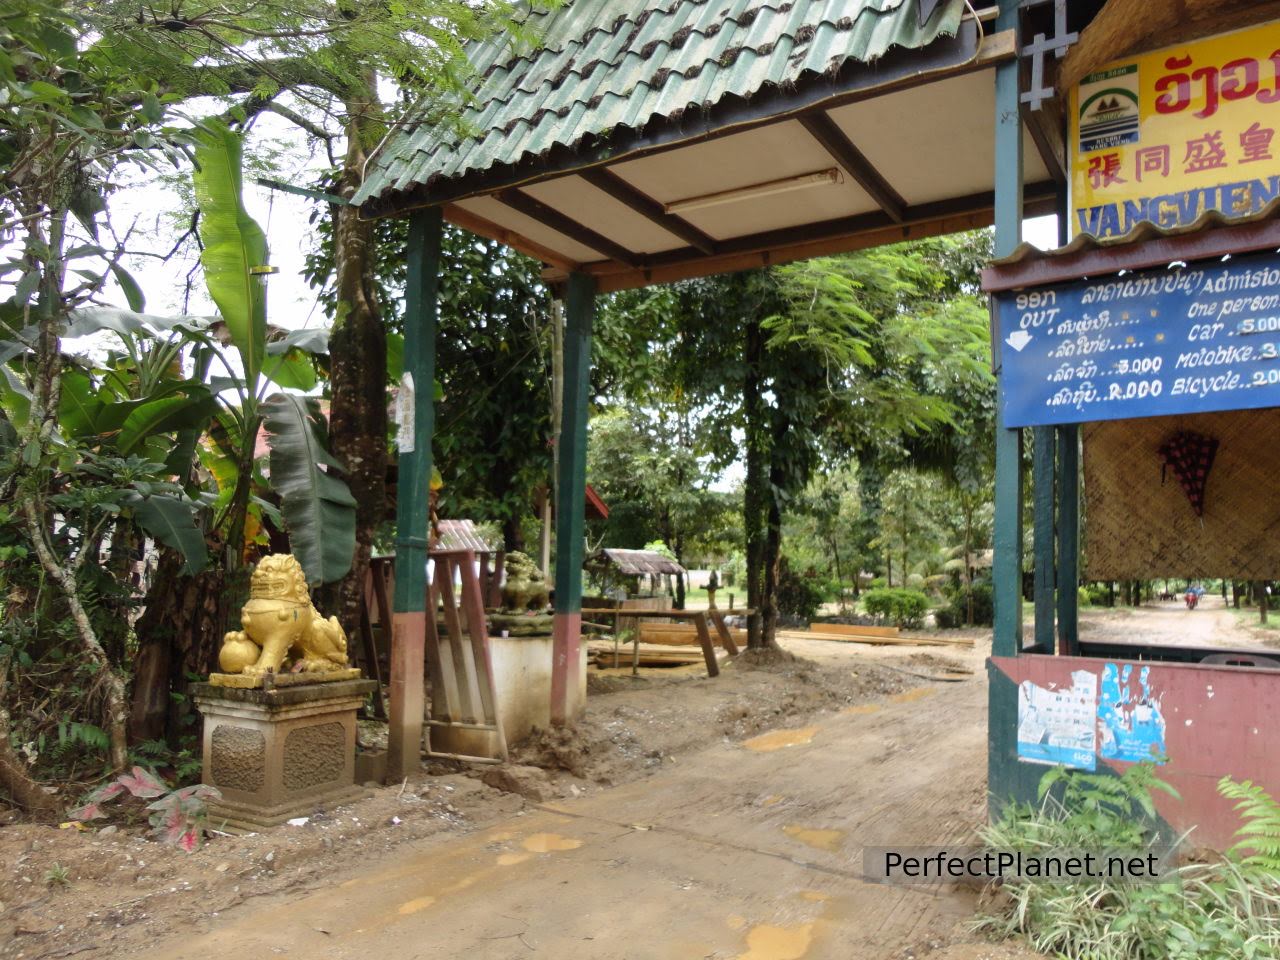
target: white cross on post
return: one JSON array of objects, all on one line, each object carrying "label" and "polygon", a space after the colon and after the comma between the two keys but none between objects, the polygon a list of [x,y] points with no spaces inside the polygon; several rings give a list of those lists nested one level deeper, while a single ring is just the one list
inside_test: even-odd
[{"label": "white cross on post", "polygon": [[[1066,0],[1053,0],[1055,9],[1054,36],[1048,39],[1044,34],[1036,34],[1032,43],[1022,48],[1021,55],[1030,58],[1031,73],[1030,89],[1021,94],[1020,101],[1028,105],[1033,112],[1039,110],[1044,102],[1053,98],[1055,90],[1045,85],[1045,54],[1052,52],[1058,60],[1063,58],[1068,48],[1079,39],[1078,32],[1068,32]],[[1049,0],[1023,0],[1023,10],[1039,6]]]}]

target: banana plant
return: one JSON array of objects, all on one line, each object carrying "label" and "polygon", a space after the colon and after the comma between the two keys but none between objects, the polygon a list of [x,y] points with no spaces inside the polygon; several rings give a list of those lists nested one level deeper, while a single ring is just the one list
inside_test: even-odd
[{"label": "banana plant", "polygon": [[262,475],[255,473],[255,451],[260,430],[265,427],[269,450],[269,483],[280,500],[284,524],[293,551],[312,584],[335,582],[349,571],[355,547],[355,502],[346,484],[341,465],[328,453],[325,423],[316,400],[281,391],[269,396],[273,387],[310,391],[318,381],[309,353],[328,347],[318,331],[297,331],[273,336],[268,326],[265,283],[269,251],[264,232],[244,208],[243,197],[241,138],[223,124],[210,122],[196,136],[194,185],[201,216],[199,229],[206,282],[238,361],[238,369],[219,352],[226,376],[211,380],[219,397],[221,426],[213,448],[225,458],[213,471],[219,482],[219,527],[226,531],[229,569],[241,565],[246,525]]}]

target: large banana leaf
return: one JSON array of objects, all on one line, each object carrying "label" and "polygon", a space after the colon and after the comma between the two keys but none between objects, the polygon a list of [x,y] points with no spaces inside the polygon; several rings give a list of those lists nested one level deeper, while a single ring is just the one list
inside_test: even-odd
[{"label": "large banana leaf", "polygon": [[272,486],[281,499],[281,506],[292,553],[300,561],[310,585],[338,581],[350,570],[355,547],[355,501],[341,476],[342,466],[328,451],[326,424],[315,399],[287,394],[275,394],[261,406],[270,450],[270,470]]},{"label": "large banana leaf", "polygon": [[198,504],[175,496],[155,494],[148,496],[132,494],[124,498],[125,505],[132,509],[136,521],[141,528],[157,540],[179,551],[184,559],[183,573],[197,573],[206,566],[208,558],[207,546],[203,535],[194,522]]},{"label": "large banana leaf", "polygon": [[197,137],[196,160],[197,168],[193,175],[196,197],[200,212],[199,234],[203,247],[201,258],[210,294],[227,326],[234,345],[240,354],[249,390],[255,390],[265,355],[267,331],[265,293],[263,282],[252,274],[253,269],[268,264],[268,249],[264,232],[246,211],[242,198],[241,144],[240,137],[222,124],[211,122],[202,127]]}]

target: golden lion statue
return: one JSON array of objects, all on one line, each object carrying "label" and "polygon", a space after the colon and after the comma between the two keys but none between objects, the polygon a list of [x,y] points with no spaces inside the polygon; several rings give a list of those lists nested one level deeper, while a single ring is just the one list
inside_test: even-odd
[{"label": "golden lion statue", "polygon": [[510,611],[543,610],[549,603],[549,592],[545,577],[530,557],[520,552],[511,552],[506,555],[505,562],[506,579],[502,588],[503,608]]},{"label": "golden lion statue", "polygon": [[250,598],[241,611],[242,630],[226,633],[219,655],[219,666],[226,673],[259,676],[269,672],[279,672],[288,658],[293,672],[331,672],[348,667],[346,635],[336,617],[323,618],[310,602],[307,583],[301,565],[292,555],[278,554],[263,558],[253,572],[250,582]]}]

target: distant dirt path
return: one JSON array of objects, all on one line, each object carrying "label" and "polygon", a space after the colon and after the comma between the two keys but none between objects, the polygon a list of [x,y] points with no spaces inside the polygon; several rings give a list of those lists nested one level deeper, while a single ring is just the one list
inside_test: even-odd
[{"label": "distant dirt path", "polygon": [[950,842],[966,838],[985,815],[986,687],[982,645],[962,657],[975,670],[971,680],[910,689],[879,704],[863,704],[792,730],[773,731],[744,743],[728,743],[712,732],[708,749],[684,757],[649,779],[536,809],[466,837],[418,845],[367,867],[336,875],[328,889],[258,901],[215,920],[209,932],[172,939],[134,958],[177,960],[225,956],[245,960],[286,955],[332,958],[415,958],[485,960],[537,957],[602,960],[802,960],[876,960],[928,954],[973,908],[968,893],[912,890],[867,884],[859,878],[863,845]]},{"label": "distant dirt path", "polygon": [[1183,600],[1152,604],[1138,608],[1088,608],[1081,611],[1081,636],[1084,640],[1167,644],[1206,647],[1255,647],[1259,645],[1255,636],[1232,611],[1220,595],[1205,595],[1195,610],[1188,610]]}]

